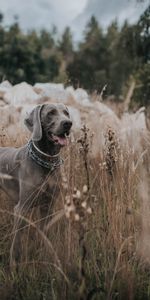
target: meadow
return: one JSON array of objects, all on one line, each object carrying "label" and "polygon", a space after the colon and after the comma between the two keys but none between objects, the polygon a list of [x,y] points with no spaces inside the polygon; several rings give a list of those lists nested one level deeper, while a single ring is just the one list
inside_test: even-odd
[{"label": "meadow", "polygon": [[[46,233],[39,229],[39,221],[38,208],[33,210],[25,219],[24,229],[22,229],[22,239],[21,260],[15,270],[10,264],[10,247],[13,240],[13,209],[14,203],[1,190],[0,199],[0,299],[5,300],[63,300],[67,299],[72,300],[127,299],[145,300],[150,298],[150,283],[149,279],[150,271],[150,227],[149,223],[150,207],[149,199],[150,157],[150,142],[149,133],[140,136],[140,147],[136,149],[132,146],[125,147],[113,128],[108,127],[104,136],[104,145],[102,150],[94,156],[91,154],[94,140],[92,131],[85,124],[62,153],[65,163],[62,167],[62,186],[59,199],[54,199],[55,206],[48,224]],[[0,145],[18,146],[26,141],[27,136],[18,136],[18,140],[12,140],[1,130]]]},{"label": "meadow", "polygon": [[[23,121],[26,115],[36,105],[47,103],[63,102],[68,108],[73,118],[73,132],[70,138],[70,143],[62,153],[64,164],[61,168],[62,175],[61,192],[58,199],[54,199],[54,209],[48,212],[49,221],[45,232],[40,229],[41,218],[38,207],[29,212],[27,216],[22,216],[24,223],[20,250],[21,258],[17,265],[10,264],[10,249],[17,231],[13,230],[14,209],[15,202],[0,189],[0,300],[146,300],[150,299],[150,154],[150,116],[149,101],[150,97],[149,36],[149,26],[150,6],[141,11],[141,16],[131,25],[129,21],[133,12],[128,8],[129,16],[121,26],[116,18],[104,29],[95,16],[91,16],[85,28],[80,41],[75,44],[72,29],[67,26],[62,33],[57,32],[57,27],[47,30],[24,32],[20,25],[20,21],[15,13],[13,24],[7,26],[2,11],[0,11],[0,86],[0,146],[11,146],[18,147],[25,144],[29,138],[29,133],[24,129]],[[135,0],[135,7],[140,3],[145,6],[144,0]],[[96,1],[88,1],[92,7]],[[110,2],[109,9],[114,7]]]}]

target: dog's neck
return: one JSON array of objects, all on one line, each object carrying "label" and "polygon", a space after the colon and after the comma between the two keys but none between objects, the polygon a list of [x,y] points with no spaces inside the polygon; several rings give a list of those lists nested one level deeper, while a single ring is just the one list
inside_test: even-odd
[{"label": "dog's neck", "polygon": [[51,156],[54,156],[59,154],[61,146],[60,145],[56,145],[48,140],[44,135],[41,140],[37,142],[35,142],[35,145],[43,152]]},{"label": "dog's neck", "polygon": [[44,148],[40,149],[39,146],[32,140],[30,140],[27,145],[29,156],[32,160],[36,162],[38,165],[47,169],[52,172],[53,171],[60,167],[63,163],[63,161],[60,156],[59,153],[54,155],[47,154],[47,153],[41,150]]}]

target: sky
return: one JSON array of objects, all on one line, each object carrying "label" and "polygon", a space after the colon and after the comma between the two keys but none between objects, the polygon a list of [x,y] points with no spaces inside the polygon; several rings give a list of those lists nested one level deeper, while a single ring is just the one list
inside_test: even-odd
[{"label": "sky", "polygon": [[23,30],[30,30],[34,29],[38,30],[44,28],[51,31],[52,26],[56,25],[60,33],[63,31],[66,26],[70,26],[74,36],[74,40],[80,40],[82,36],[83,31],[86,24],[92,15],[95,15],[99,22],[103,27],[107,27],[110,22],[116,18],[117,18],[120,24],[126,19],[127,19],[132,23],[136,21],[140,15],[147,7],[150,3],[150,0],[82,0],[17,0],[0,0],[0,10],[4,15],[4,25],[10,25],[14,20],[14,16],[18,16],[18,20],[20,25]]}]

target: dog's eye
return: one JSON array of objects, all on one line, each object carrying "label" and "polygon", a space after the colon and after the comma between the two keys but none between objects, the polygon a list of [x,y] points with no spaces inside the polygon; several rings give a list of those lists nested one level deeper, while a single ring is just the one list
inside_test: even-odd
[{"label": "dog's eye", "polygon": [[69,116],[69,112],[66,110],[64,110],[63,112],[68,118]]},{"label": "dog's eye", "polygon": [[57,112],[56,109],[53,109],[47,113],[47,116],[50,117],[54,115],[56,115]]}]

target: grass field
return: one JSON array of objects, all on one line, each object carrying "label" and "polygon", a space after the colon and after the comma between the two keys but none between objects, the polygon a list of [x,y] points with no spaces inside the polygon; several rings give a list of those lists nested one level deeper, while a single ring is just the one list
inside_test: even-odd
[{"label": "grass field", "polygon": [[[62,181],[63,187],[59,198],[56,203],[46,234],[38,229],[38,211],[33,211],[27,218],[23,235],[21,259],[17,271],[9,266],[9,254],[13,236],[12,232],[13,220],[13,203],[1,191],[0,198],[0,300],[7,300],[79,300],[83,299],[90,300],[125,299],[146,300],[150,299],[150,270],[149,266],[150,260],[150,194],[149,190],[150,172],[150,140],[148,136],[143,136],[140,149],[136,153],[132,147],[123,148],[112,129],[108,129],[105,139],[105,146],[103,152],[96,157],[91,157],[92,137],[87,128],[83,127],[79,137],[69,145],[62,155],[66,159],[62,170]],[[1,145],[18,145],[17,141],[13,142],[1,135]]]}]

